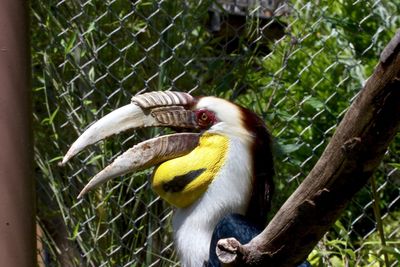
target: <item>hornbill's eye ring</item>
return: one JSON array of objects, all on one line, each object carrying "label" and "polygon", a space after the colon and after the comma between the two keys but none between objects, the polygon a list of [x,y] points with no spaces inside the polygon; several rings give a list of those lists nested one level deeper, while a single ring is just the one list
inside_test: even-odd
[{"label": "hornbill's eye ring", "polygon": [[200,109],[195,112],[196,114],[196,120],[198,125],[202,128],[207,128],[211,126],[216,122],[216,118],[215,114],[211,111],[204,109]]}]

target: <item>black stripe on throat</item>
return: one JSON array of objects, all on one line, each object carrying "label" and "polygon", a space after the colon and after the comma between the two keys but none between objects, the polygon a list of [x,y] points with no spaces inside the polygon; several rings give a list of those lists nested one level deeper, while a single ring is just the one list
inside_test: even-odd
[{"label": "black stripe on throat", "polygon": [[176,176],[170,181],[166,182],[162,185],[164,191],[166,192],[173,193],[177,193],[182,191],[188,184],[194,180],[203,173],[206,169],[207,168],[204,168],[200,169],[194,170],[182,175]]}]

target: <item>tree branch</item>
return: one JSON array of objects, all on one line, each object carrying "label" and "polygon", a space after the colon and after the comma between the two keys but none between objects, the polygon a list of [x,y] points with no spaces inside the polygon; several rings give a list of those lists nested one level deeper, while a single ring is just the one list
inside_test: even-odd
[{"label": "tree branch", "polygon": [[244,246],[234,239],[223,239],[218,242],[217,251],[220,261],[228,266],[294,266],[305,259],[325,233],[338,218],[351,199],[367,182],[381,161],[389,144],[399,130],[400,122],[400,29],[381,54],[380,61],[374,72],[349,109],[318,162],[303,182],[284,204],[263,232]]}]

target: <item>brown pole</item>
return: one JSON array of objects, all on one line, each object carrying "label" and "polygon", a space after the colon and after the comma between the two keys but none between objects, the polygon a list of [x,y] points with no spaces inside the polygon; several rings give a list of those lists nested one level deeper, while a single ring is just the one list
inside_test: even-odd
[{"label": "brown pole", "polygon": [[34,186],[32,171],[32,140],[31,125],[30,76],[29,30],[28,26],[29,18],[28,11],[29,1],[23,0],[0,0],[0,126],[0,266],[15,267],[29,267],[36,266],[35,217],[35,209]]}]

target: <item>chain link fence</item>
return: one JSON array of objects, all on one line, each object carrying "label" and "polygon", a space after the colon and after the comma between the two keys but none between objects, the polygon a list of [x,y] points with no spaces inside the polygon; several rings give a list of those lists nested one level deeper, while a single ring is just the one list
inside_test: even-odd
[{"label": "chain link fence", "polygon": [[[255,111],[264,118],[275,138],[277,163],[275,211],[306,176],[321,154],[346,110],[377,64],[380,52],[399,26],[400,1],[373,1],[367,0],[335,1],[213,0],[195,1],[141,0],[135,1],[59,0],[31,0],[32,35],[32,53],[36,175],[38,204],[38,256],[41,266],[178,266],[171,238],[170,218],[173,210],[151,191],[148,180],[150,170],[128,175],[110,182],[81,199],[75,199],[86,182],[116,157],[140,141],[162,133],[160,129],[148,129],[120,134],[89,148],[64,167],[57,165],[69,146],[88,125],[116,108],[129,103],[131,95],[156,90],[175,90],[191,92],[195,95],[213,95],[232,100]],[[400,213],[400,143],[399,135],[391,145],[382,164],[369,185],[359,192],[342,216],[310,255],[309,260],[314,266],[400,266],[400,227],[398,221]]]}]

